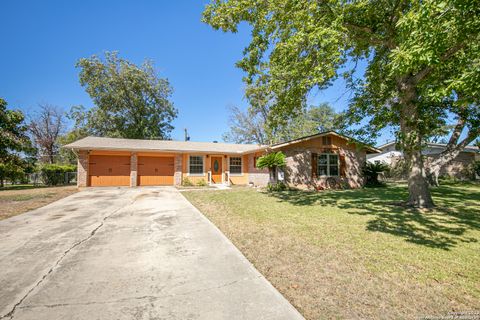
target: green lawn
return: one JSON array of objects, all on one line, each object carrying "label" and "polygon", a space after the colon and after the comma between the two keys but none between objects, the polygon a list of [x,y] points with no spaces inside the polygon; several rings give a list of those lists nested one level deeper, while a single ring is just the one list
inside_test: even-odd
[{"label": "green lawn", "polygon": [[183,194],[227,235],[257,268],[309,319],[330,318],[406,318],[446,314],[453,311],[480,310],[480,185],[476,184],[445,185],[432,191],[438,209],[427,211],[418,211],[401,207],[402,200],[406,199],[407,191],[405,185],[391,185],[386,188],[322,192],[289,191],[272,194],[249,188],[242,188],[225,191],[190,191]]}]

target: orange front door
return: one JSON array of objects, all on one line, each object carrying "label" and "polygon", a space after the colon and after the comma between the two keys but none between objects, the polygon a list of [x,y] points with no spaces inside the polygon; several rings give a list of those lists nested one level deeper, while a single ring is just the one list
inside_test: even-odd
[{"label": "orange front door", "polygon": [[211,165],[212,179],[212,183],[222,183],[222,157],[211,157]]}]

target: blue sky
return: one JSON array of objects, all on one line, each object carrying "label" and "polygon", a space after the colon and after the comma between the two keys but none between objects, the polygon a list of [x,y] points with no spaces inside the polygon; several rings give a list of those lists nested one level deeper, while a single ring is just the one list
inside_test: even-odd
[{"label": "blue sky", "polygon": [[[39,103],[49,103],[67,110],[74,105],[92,106],[92,102],[79,83],[75,62],[80,58],[109,51],[118,51],[121,57],[138,64],[147,58],[153,60],[160,76],[168,78],[174,89],[173,102],[180,112],[174,123],[173,139],[183,139],[183,129],[187,128],[193,141],[207,141],[220,140],[223,133],[228,130],[228,106],[235,105],[246,108],[242,71],[235,67],[235,62],[241,58],[243,48],[249,43],[249,29],[244,25],[237,34],[222,33],[201,22],[201,14],[207,1],[178,0],[172,1],[38,1],[4,0],[0,5],[2,16],[0,20],[0,38],[2,42],[0,53],[0,96],[7,100],[11,108],[20,108],[28,114],[34,112]],[[316,94],[312,102],[329,101],[337,111],[344,109],[349,97],[340,81],[331,88]]]}]

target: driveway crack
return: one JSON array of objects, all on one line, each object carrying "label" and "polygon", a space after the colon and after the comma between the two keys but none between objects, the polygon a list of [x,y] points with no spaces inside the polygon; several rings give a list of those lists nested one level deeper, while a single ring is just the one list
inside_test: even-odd
[{"label": "driveway crack", "polygon": [[33,305],[21,306],[20,308],[24,309],[39,308],[53,308],[71,306],[78,306],[99,305],[119,303],[122,303],[133,300],[142,300],[147,299],[153,301],[169,297],[180,296],[185,296],[193,294],[202,292],[206,292],[231,286],[236,284],[240,282],[251,280],[256,278],[260,278],[262,276],[258,276],[251,278],[247,278],[235,280],[216,286],[187,291],[174,294],[158,295],[149,295],[129,297],[114,300],[102,301],[91,301],[83,302],[63,303],[47,304],[39,305]]},{"label": "driveway crack", "polygon": [[[0,316],[0,319],[7,319],[5,318],[13,319],[15,311],[36,288],[40,286],[45,279],[50,275],[61,262],[72,250],[86,242],[91,239],[104,224],[106,220],[119,211],[125,208],[126,206],[123,206],[118,208],[102,218],[101,223],[91,231],[88,236],[76,242],[63,253],[56,261],[53,265],[40,279],[33,287],[29,289],[25,295],[16,303],[15,303],[10,311],[4,315]],[[133,203],[137,200],[133,199],[127,206],[134,204]]]}]

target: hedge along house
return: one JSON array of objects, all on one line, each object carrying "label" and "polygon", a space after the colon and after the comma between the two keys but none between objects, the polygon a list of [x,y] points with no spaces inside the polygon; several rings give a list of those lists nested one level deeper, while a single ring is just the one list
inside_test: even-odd
[{"label": "hedge along house", "polygon": [[132,186],[179,185],[186,179],[195,184],[202,182],[209,184],[267,185],[269,179],[268,170],[260,170],[256,168],[256,159],[267,152],[274,151],[283,151],[287,157],[287,165],[285,169],[285,182],[292,186],[304,188],[321,188],[333,181],[352,188],[363,186],[363,179],[361,175],[361,168],[365,162],[367,153],[376,153],[378,150],[335,132],[326,132],[270,146],[255,145],[159,140],[146,140],[88,137],[65,146],[75,152],[78,157],[78,174],[77,183],[78,187],[113,186]]}]

